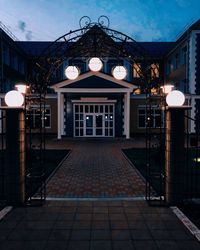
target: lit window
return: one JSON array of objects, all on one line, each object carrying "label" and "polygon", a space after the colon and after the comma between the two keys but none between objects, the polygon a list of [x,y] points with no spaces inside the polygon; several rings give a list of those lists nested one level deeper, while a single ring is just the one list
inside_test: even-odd
[{"label": "lit window", "polygon": [[26,116],[27,124],[30,128],[34,128],[35,129],[40,128],[40,126],[44,128],[51,128],[51,109],[49,108],[45,108],[45,110],[40,110],[40,108],[38,107],[33,107],[32,109],[27,112],[27,118]]},{"label": "lit window", "polygon": [[134,63],[133,68],[133,77],[136,78],[140,78],[141,74],[141,64],[139,63]]},{"label": "lit window", "polygon": [[159,64],[158,63],[155,63],[151,64],[151,78],[159,78]]},{"label": "lit window", "polygon": [[141,128],[146,128],[146,125],[148,125],[148,127],[155,128],[159,128],[164,126],[164,115],[163,111],[158,108],[152,107],[151,112],[145,108],[140,108],[139,106],[138,111],[138,127]]}]

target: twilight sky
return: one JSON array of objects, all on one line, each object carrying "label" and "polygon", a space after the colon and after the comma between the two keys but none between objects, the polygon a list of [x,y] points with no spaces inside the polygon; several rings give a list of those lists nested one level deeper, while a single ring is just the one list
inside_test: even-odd
[{"label": "twilight sky", "polygon": [[99,15],[105,15],[109,17],[110,21],[110,27],[126,34],[138,41],[174,41],[187,27],[200,18],[200,0],[0,0],[0,21],[6,25],[19,40],[50,40],[52,41],[70,31],[79,28],[79,19],[85,15],[89,16],[93,22],[97,22]]}]

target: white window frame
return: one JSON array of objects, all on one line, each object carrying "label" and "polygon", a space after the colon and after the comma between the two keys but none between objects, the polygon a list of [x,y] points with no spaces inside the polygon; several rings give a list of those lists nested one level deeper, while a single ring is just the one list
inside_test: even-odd
[{"label": "white window frame", "polygon": [[[159,108],[156,106],[152,106],[151,108],[153,112],[152,114],[153,120],[153,126],[150,128],[155,129],[164,128],[164,111]],[[146,110],[146,106],[141,105],[143,106],[138,106],[137,111],[137,116],[138,120],[137,125],[138,129],[144,129],[146,128],[147,116]],[[156,114],[155,111],[157,110],[161,110],[161,127],[159,126],[160,127],[155,127],[155,117],[158,116],[156,117],[160,116],[160,114]],[[145,121],[145,126],[143,127],[142,128],[139,124],[139,119],[140,113],[139,115],[139,110],[144,110],[144,114],[143,114]]]},{"label": "white window frame", "polygon": [[[40,114],[36,114],[35,111],[41,107],[38,106],[33,106],[30,111],[33,111],[33,113],[28,115],[28,116],[32,116],[33,122],[33,129],[37,129],[37,127],[35,127],[36,119],[36,117]],[[51,129],[52,118],[51,115],[51,107],[49,106],[45,106],[45,111],[48,110],[50,111],[49,114],[45,114],[45,116],[48,116],[50,117],[50,126],[44,126],[44,119],[45,117],[44,118],[42,114],[42,127],[45,127],[47,129]]]}]

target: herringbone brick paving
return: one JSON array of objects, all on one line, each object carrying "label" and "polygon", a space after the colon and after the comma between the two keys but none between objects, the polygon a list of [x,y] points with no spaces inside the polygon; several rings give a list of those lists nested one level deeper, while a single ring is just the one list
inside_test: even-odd
[{"label": "herringbone brick paving", "polygon": [[121,149],[133,146],[131,141],[113,139],[107,140],[96,139],[90,140],[79,140],[65,139],[65,147],[72,150],[70,155],[63,163],[55,174],[47,184],[47,196],[52,197],[121,197],[144,196],[145,184],[138,172],[133,168],[125,158],[121,150]]}]

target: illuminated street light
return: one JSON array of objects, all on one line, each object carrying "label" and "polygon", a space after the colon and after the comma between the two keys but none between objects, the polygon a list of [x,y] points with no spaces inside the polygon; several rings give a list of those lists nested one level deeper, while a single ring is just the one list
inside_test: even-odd
[{"label": "illuminated street light", "polygon": [[8,107],[21,107],[23,105],[24,101],[24,96],[19,91],[13,90],[11,91],[9,91],[5,96],[5,102]]},{"label": "illuminated street light", "polygon": [[127,75],[127,71],[125,67],[123,66],[115,66],[112,71],[112,74],[114,77],[115,78],[118,80],[122,80],[126,78]]},{"label": "illuminated street light", "polygon": [[70,80],[74,80],[79,76],[80,72],[79,68],[76,66],[68,66],[65,70],[65,76]]},{"label": "illuminated street light", "polygon": [[184,95],[181,91],[175,90],[171,91],[166,97],[166,102],[168,105],[169,106],[178,107],[183,106],[183,105],[185,101],[185,97]]},{"label": "illuminated street light", "polygon": [[94,57],[89,60],[89,64],[88,65],[90,70],[96,72],[100,71],[102,69],[103,65],[102,61],[98,58],[96,57]]}]

